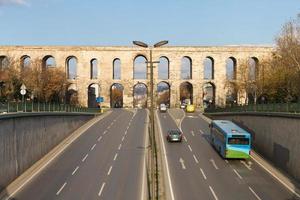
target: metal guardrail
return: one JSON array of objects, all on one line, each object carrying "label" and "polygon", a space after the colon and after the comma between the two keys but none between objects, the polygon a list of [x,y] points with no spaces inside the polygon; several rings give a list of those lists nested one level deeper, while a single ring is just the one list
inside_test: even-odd
[{"label": "metal guardrail", "polygon": [[219,107],[213,108],[206,108],[205,111],[206,113],[223,112],[276,112],[295,113],[300,113],[300,103],[274,103],[272,104],[253,104],[238,106],[228,106],[223,108]]},{"label": "metal guardrail", "polygon": [[21,102],[10,102],[0,103],[0,114],[7,113],[29,112],[80,112],[97,113],[101,112],[101,109],[97,108],[89,108],[77,106],[70,105],[66,104],[50,103],[42,102],[44,103],[37,102],[27,101],[23,103]]}]

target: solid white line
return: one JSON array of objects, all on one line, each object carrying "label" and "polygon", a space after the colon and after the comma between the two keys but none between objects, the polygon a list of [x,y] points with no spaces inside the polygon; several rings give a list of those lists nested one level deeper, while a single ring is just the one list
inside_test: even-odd
[{"label": "solid white line", "polygon": [[250,157],[257,163],[270,174],[282,184],[289,190],[299,198],[300,198],[300,194],[297,193],[294,188],[292,188],[279,178],[272,172],[268,169],[256,159],[252,156]]},{"label": "solid white line", "polygon": [[233,170],[237,176],[241,179],[243,179],[239,173],[234,169]]},{"label": "solid white line", "polygon": [[202,169],[201,167],[200,170],[205,180],[207,179],[207,178],[203,170]]},{"label": "solid white line", "polygon": [[82,162],[84,162],[88,156],[88,154],[86,154],[84,158],[83,157]]},{"label": "solid white line", "polygon": [[209,188],[211,192],[215,199],[216,200],[218,200],[218,198],[215,193],[212,187],[210,185]]},{"label": "solid white line", "polygon": [[94,149],[96,146],[96,144],[95,144],[91,147],[90,151],[94,150]]},{"label": "solid white line", "polygon": [[183,137],[185,141],[186,143],[187,141],[187,140],[185,136]]},{"label": "solid white line", "polygon": [[115,161],[118,155],[118,153],[116,153],[113,160]]},{"label": "solid white line", "polygon": [[190,151],[192,152],[192,149],[190,145],[188,145]]},{"label": "solid white line", "polygon": [[159,118],[157,113],[156,111],[156,115],[158,122],[159,129],[160,131],[160,139],[162,144],[163,154],[164,159],[166,163],[166,167],[167,175],[170,191],[171,196],[171,200],[175,200],[174,195],[173,189],[172,187],[172,183],[170,175],[168,160],[167,156],[165,155],[167,155],[164,141],[162,135],[163,132],[161,126]]},{"label": "solid white line", "polygon": [[249,185],[249,189],[254,195],[258,200],[262,200],[261,199]]},{"label": "solid white line", "polygon": [[118,150],[120,150],[122,146],[122,144],[120,144],[118,148]]},{"label": "solid white line", "polygon": [[99,190],[98,196],[100,197],[104,188],[105,184],[105,182],[104,182],[101,187],[100,192]]},{"label": "solid white line", "polygon": [[200,163],[199,162],[195,155],[193,154],[194,159],[196,163]]},{"label": "solid white line", "polygon": [[79,168],[79,166],[77,166],[72,173],[73,176],[77,171]]},{"label": "solid white line", "polygon": [[210,159],[210,161],[216,170],[218,170],[219,169],[214,160],[212,159]]},{"label": "solid white line", "polygon": [[99,142],[102,138],[102,137],[101,135],[98,139]]},{"label": "solid white line", "polygon": [[112,168],[112,167],[111,165],[107,174],[109,176],[111,172]]},{"label": "solid white line", "polygon": [[56,195],[59,195],[62,190],[63,190],[67,183],[65,182],[57,192]]}]

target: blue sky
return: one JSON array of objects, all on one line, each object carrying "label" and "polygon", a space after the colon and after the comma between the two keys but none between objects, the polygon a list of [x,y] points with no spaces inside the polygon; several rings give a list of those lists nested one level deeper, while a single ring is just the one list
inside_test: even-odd
[{"label": "blue sky", "polygon": [[169,40],[171,45],[229,45],[252,44],[273,44],[275,36],[279,34],[282,25],[287,21],[296,17],[300,10],[300,0],[294,0],[178,0],[73,0],[0,0],[0,45],[117,45],[131,45],[131,40],[140,40],[150,43],[162,40]]}]

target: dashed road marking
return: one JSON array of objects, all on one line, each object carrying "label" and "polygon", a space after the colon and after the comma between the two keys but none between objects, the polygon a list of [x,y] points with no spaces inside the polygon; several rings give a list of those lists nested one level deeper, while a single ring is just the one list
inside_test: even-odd
[{"label": "dashed road marking", "polygon": [[239,173],[234,169],[233,170],[237,176],[241,179],[243,179]]},{"label": "dashed road marking", "polygon": [[109,176],[111,172],[112,168],[112,167],[111,165],[107,174]]},{"label": "dashed road marking", "polygon": [[96,146],[96,144],[95,144],[91,147],[90,151],[93,151]]},{"label": "dashed road marking", "polygon": [[102,136],[101,136],[97,139],[98,143],[102,138]]},{"label": "dashed road marking", "polygon": [[191,131],[192,136],[195,136],[194,131]]},{"label": "dashed road marking", "polygon": [[127,135],[127,129],[125,132],[125,135]]},{"label": "dashed road marking", "polygon": [[189,150],[192,152],[192,149],[190,145],[188,145]]},{"label": "dashed road marking", "polygon": [[66,185],[68,183],[65,182],[57,192],[56,195],[59,195]]},{"label": "dashed road marking", "polygon": [[227,160],[224,161],[227,163],[229,163],[229,161]]},{"label": "dashed road marking", "polygon": [[88,154],[86,154],[84,158],[83,157],[82,162],[84,162],[88,156]]},{"label": "dashed road marking", "polygon": [[107,132],[107,131],[106,129],[103,133],[104,136]]},{"label": "dashed road marking", "polygon": [[200,168],[200,170],[205,180],[207,179],[207,178],[202,168]]},{"label": "dashed road marking", "polygon": [[187,140],[185,136],[183,137],[185,141],[186,143],[187,141]]},{"label": "dashed road marking", "polygon": [[211,192],[215,199],[216,200],[218,200],[218,198],[215,193],[212,187],[210,185],[209,188]]},{"label": "dashed road marking", "polygon": [[77,171],[79,168],[79,166],[77,166],[72,173],[73,176]]},{"label": "dashed road marking", "polygon": [[218,170],[219,169],[214,160],[212,159],[210,159],[210,161],[216,170]]},{"label": "dashed road marking", "polygon": [[118,148],[118,150],[120,150],[122,146],[122,144],[120,144]]},{"label": "dashed road marking", "polygon": [[251,171],[252,170],[251,165],[252,164],[250,160],[249,166],[245,161],[240,160],[242,161],[239,161],[248,169]]},{"label": "dashed road marking", "polygon": [[199,163],[199,162],[195,155],[193,154],[194,159],[197,164]]},{"label": "dashed road marking", "polygon": [[116,153],[113,160],[115,161],[117,159],[118,153]]},{"label": "dashed road marking", "polygon": [[201,129],[200,129],[199,131],[202,136],[204,133]]},{"label": "dashed road marking", "polygon": [[249,189],[258,200],[262,200],[261,199],[249,185]]},{"label": "dashed road marking", "polygon": [[122,140],[123,141],[124,141],[125,137],[123,135]]},{"label": "dashed road marking", "polygon": [[100,197],[102,193],[106,183],[104,182],[101,187],[99,192],[98,195]]},{"label": "dashed road marking", "polygon": [[187,169],[186,168],[184,162],[185,161],[181,158],[180,157],[179,161],[181,164],[183,170]]}]

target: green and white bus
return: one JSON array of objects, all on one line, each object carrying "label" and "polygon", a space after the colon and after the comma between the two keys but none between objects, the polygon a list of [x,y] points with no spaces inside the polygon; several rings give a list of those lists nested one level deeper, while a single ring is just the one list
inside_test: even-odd
[{"label": "green and white bus", "polygon": [[250,158],[251,144],[251,134],[238,126],[234,123],[230,121],[226,120],[213,120],[210,126],[211,143],[220,154],[223,158],[235,158],[246,159]]}]

